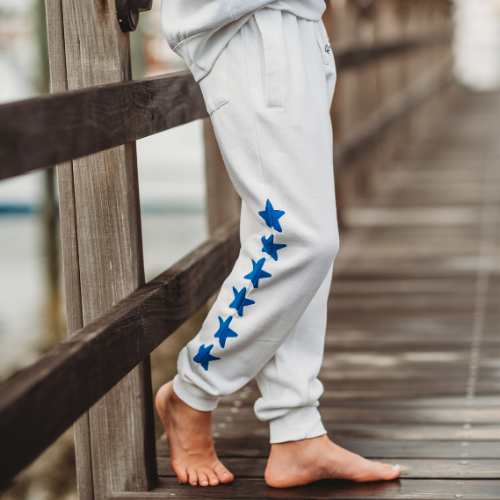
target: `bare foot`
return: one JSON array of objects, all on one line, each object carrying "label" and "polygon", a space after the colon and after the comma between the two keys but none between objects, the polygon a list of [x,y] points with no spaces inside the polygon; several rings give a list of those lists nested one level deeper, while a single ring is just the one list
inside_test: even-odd
[{"label": "bare foot", "polygon": [[205,486],[231,482],[235,478],[222,464],[218,459],[213,444],[211,420],[211,412],[201,412],[192,408],[179,399],[173,390],[171,381],[161,387],[156,396],[156,409],[165,427],[171,456],[171,465],[174,472],[182,483],[188,483],[194,486],[198,484]]},{"label": "bare foot", "polygon": [[398,477],[401,472],[400,467],[367,460],[338,446],[329,440],[328,436],[324,435],[316,438],[277,444],[272,445],[270,455],[265,474],[265,479],[268,485],[277,488],[283,488],[303,485],[323,479],[342,479],[363,482],[386,480],[392,480]]}]

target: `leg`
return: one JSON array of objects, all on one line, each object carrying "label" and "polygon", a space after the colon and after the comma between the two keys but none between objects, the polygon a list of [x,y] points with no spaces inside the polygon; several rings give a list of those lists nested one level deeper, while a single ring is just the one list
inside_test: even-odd
[{"label": "leg", "polygon": [[[210,74],[201,84],[228,171],[253,222],[242,220],[242,251],[234,269],[222,288],[219,296],[200,333],[180,354],[173,392],[170,384],[160,390],[157,397],[157,409],[165,424],[171,450],[173,469],[181,480],[192,484],[208,482],[208,470],[217,473],[214,482],[232,480],[231,475],[219,467],[212,446],[209,412],[216,407],[219,396],[232,393],[240,388],[259,372],[289,335],[330,269],[338,246],[334,193],[331,125],[328,112],[330,99],[324,67],[316,38],[314,23],[308,22],[304,30],[308,36],[307,47],[311,54],[301,52],[297,19],[289,15],[294,39],[288,51],[284,43],[281,13],[274,11],[260,16],[262,33],[255,19],[246,24],[230,43]],[[256,303],[235,308],[233,286],[238,293],[246,289],[245,299]],[[269,37],[273,22],[281,40],[280,46],[273,46]],[[262,53],[281,68],[277,74],[272,73],[273,65],[265,66]],[[265,262],[256,278],[252,275],[254,263]],[[275,209],[286,213],[277,219],[279,212],[266,209],[268,199]],[[285,81],[297,83],[292,89],[284,85]],[[230,324],[226,330],[220,329],[229,319]],[[208,461],[198,460],[208,454]]]},{"label": "leg", "polygon": [[232,477],[216,459],[210,433],[210,413],[216,406],[220,396],[235,392],[256,375],[275,355],[294,329],[328,274],[338,247],[333,180],[331,126],[328,112],[332,71],[327,75],[317,39],[317,24],[263,8],[242,28],[228,45],[210,74],[200,82],[229,174],[249,213],[259,223],[243,242],[240,255],[199,334],[179,355],[178,372],[173,385],[162,388],[157,397],[157,407],[166,427],[175,472],[183,482],[204,484],[230,481]]},{"label": "leg", "polygon": [[333,478],[348,479],[361,482],[393,479],[400,475],[400,467],[370,461],[341,448],[328,439],[317,408],[319,398],[323,391],[323,386],[317,378],[322,363],[326,322],[327,304],[331,279],[331,270],[293,331],[278,350],[275,355],[257,376],[257,381],[263,396],[255,403],[255,409],[258,419],[269,420],[272,449],[265,476],[267,484],[274,487],[289,487],[303,485],[320,479]]},{"label": "leg", "polygon": [[[330,270],[338,248],[338,237],[334,191],[332,143],[328,96],[324,66],[317,43],[315,22],[298,21],[296,17],[266,8],[255,14],[231,41],[212,72],[200,84],[208,102],[213,102],[215,110],[211,115],[217,137],[230,177],[243,200],[251,222],[251,229],[244,239],[240,254],[199,334],[181,353],[178,364],[179,374],[174,381],[174,391],[186,403],[201,411],[213,411],[220,396],[233,393],[257,374],[272,357],[293,330]],[[224,86],[228,86],[228,103],[216,106],[221,100]],[[287,29],[287,45],[282,35]]]},{"label": "leg", "polygon": [[258,419],[270,421],[270,431],[272,447],[265,475],[267,484],[274,487],[290,487],[304,485],[317,480],[331,478],[347,479],[361,482],[394,479],[400,475],[399,467],[367,460],[336,445],[328,439],[317,408],[319,404],[318,399],[323,391],[323,386],[317,378],[322,363],[326,321],[326,311],[331,279],[330,272],[293,331],[271,360],[256,377],[263,397],[256,402],[255,409]]}]

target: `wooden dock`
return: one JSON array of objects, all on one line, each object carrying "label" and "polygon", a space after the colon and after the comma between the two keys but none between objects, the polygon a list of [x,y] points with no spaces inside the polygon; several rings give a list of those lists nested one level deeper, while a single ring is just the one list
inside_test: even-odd
[{"label": "wooden dock", "polygon": [[[76,462],[80,500],[172,498],[253,499],[263,498],[340,499],[500,499],[500,268],[499,263],[500,183],[500,94],[456,94],[452,78],[453,3],[449,0],[393,0],[329,2],[323,18],[330,36],[339,74],[332,115],[335,144],[338,203],[344,225],[331,294],[325,359],[321,375],[325,388],[320,409],[331,437],[342,446],[368,457],[402,465],[402,478],[394,482],[363,484],[330,481],[288,490],[268,489],[263,478],[269,448],[267,425],[256,420],[252,406],[259,393],[254,383],[222,402],[213,419],[218,455],[237,476],[231,485],[203,488],[180,485],[171,472],[165,438],[155,448],[150,353],[202,308],[223,283],[239,253],[239,237],[234,219],[240,202],[231,188],[198,85],[187,71],[132,81],[128,35],[113,2],[102,2],[47,0],[48,37],[53,95],[0,105],[0,181],[57,164],[69,338],[0,388],[0,490],[10,487],[17,475],[76,421]],[[144,282],[135,140],[199,119],[205,119],[206,177],[210,237],[206,242],[149,283]]]},{"label": "wooden dock", "polygon": [[259,499],[263,498],[340,499],[500,499],[500,148],[500,96],[495,94],[466,95],[445,119],[434,123],[426,138],[413,145],[396,164],[381,177],[378,195],[345,212],[347,228],[341,235],[341,249],[337,259],[329,306],[329,319],[323,368],[320,377],[326,388],[319,407],[331,438],[343,447],[367,457],[402,465],[401,480],[385,483],[358,484],[331,480],[288,490],[268,489],[263,478],[269,449],[267,424],[256,420],[252,405],[260,393],[253,383],[234,396],[225,398],[214,414],[213,427],[218,455],[237,477],[232,485],[202,488],[180,485],[170,469],[166,439],[162,438],[158,447],[159,486],[145,495],[128,493],[122,498],[168,498]]}]

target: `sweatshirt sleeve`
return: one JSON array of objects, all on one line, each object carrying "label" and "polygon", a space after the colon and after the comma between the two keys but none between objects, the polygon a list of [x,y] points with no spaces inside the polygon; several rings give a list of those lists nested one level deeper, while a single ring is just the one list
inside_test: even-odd
[{"label": "sweatshirt sleeve", "polygon": [[168,43],[172,49],[178,53],[183,58],[197,80],[199,80],[209,72],[219,54],[232,37],[255,11],[271,3],[276,0],[162,0],[162,27]]}]

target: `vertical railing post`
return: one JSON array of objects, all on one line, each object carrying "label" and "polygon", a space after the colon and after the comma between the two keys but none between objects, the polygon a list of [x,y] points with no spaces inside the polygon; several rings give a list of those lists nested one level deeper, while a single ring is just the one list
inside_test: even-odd
[{"label": "vertical railing post", "polygon": [[[58,172],[65,293],[70,334],[98,317],[144,282],[141,229],[135,143],[131,143],[58,166]],[[112,492],[133,491],[147,491],[155,480],[156,472],[152,399],[149,362],[148,357],[81,418],[76,425],[76,442],[79,495],[82,500],[105,500]],[[114,0],[47,0],[47,10],[52,89],[57,92],[127,80],[131,77],[128,35],[121,32],[117,19]]]},{"label": "vertical railing post", "polygon": [[241,204],[241,200],[233,186],[228,174],[218,145],[210,118],[206,118],[204,123],[205,163],[206,181],[207,211],[209,231],[211,234],[219,227],[239,214]]}]

